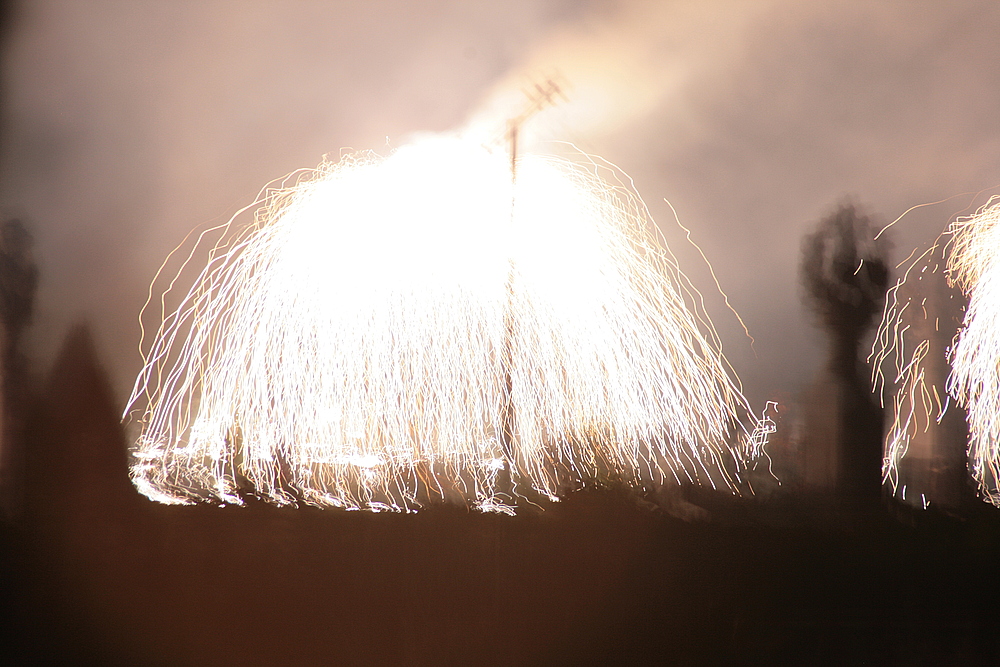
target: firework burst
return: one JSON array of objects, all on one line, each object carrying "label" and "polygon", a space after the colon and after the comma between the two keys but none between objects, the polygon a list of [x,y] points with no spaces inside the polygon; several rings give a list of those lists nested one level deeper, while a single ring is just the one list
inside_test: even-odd
[{"label": "firework burst", "polygon": [[894,493],[900,493],[902,462],[917,437],[930,442],[965,439],[966,421],[968,430],[967,459],[960,464],[964,469],[966,462],[982,496],[1000,507],[1000,386],[1000,298],[1000,199],[994,197],[973,216],[956,219],[928,250],[908,264],[904,277],[891,292],[873,352],[875,389],[884,389],[887,384],[881,370],[884,361],[894,361],[896,392],[893,401],[893,421],[887,437],[883,473]]},{"label": "firework burst", "polygon": [[530,156],[519,158],[514,184],[508,157],[462,140],[441,137],[424,139],[383,158],[369,154],[349,156],[261,194],[251,224],[235,221],[199,238],[196,248],[210,246],[205,265],[174,309],[164,305],[194,265],[193,249],[165,291],[162,325],[143,354],[146,360],[129,403],[140,429],[133,451],[132,478],[140,492],[160,502],[188,503],[200,500],[240,503],[247,492],[276,503],[408,511],[439,499],[467,502],[485,510],[512,512],[517,497],[557,497],[569,489],[607,479],[646,489],[684,479],[731,486],[740,462],[761,452],[767,426],[748,434],[740,424],[750,415],[691,287],[656,238],[644,205],[604,164]]},{"label": "firework burst", "polygon": [[954,221],[948,230],[952,235],[948,265],[950,279],[970,298],[962,329],[951,354],[952,371],[949,381],[949,391],[967,410],[970,435],[969,454],[972,474],[982,494],[995,505],[1000,506],[1000,392],[1000,199],[994,197],[976,215]]}]

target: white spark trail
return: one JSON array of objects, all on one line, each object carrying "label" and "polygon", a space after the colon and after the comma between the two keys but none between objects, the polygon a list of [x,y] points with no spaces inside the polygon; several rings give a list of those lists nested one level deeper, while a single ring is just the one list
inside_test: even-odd
[{"label": "white spark trail", "polygon": [[[241,228],[231,220],[175,311],[166,310],[128,405],[141,414],[131,472],[138,491],[160,502],[218,501],[238,504],[249,493],[279,504],[303,503],[357,509],[410,511],[437,500],[468,502],[483,510],[512,513],[516,497],[536,493],[554,500],[571,488],[611,480],[646,489],[684,479],[735,486],[725,462],[760,455],[771,424],[749,434],[742,425],[750,414],[713,335],[691,301],[688,284],[657,240],[644,205],[632,192],[601,179],[596,162],[586,167],[551,158],[523,156],[513,184],[508,157],[464,140],[427,137],[382,159],[368,153],[325,164],[289,186],[263,192],[253,222]],[[193,249],[166,291],[181,284],[196,253]]]},{"label": "white spark trail", "polygon": [[[891,420],[885,440],[882,471],[884,484],[888,484],[894,496],[899,493],[901,486],[901,466],[912,442],[919,433],[926,433],[935,421],[940,421],[943,408],[935,403],[934,398],[945,391],[944,377],[927,370],[943,365],[948,351],[936,345],[937,335],[929,330],[926,309],[922,307],[927,293],[935,289],[935,280],[945,281],[938,269],[944,266],[943,247],[937,241],[915,258],[916,250],[896,268],[906,266],[902,276],[888,292],[882,319],[868,360],[872,366],[873,389],[880,395],[884,407],[888,387],[894,390],[889,408]],[[883,371],[889,365],[893,370],[892,377],[886,378]]]},{"label": "white spark trail", "polygon": [[951,394],[967,410],[970,433],[969,453],[972,474],[982,494],[993,504],[1000,506],[1000,385],[1000,198],[994,197],[973,216],[956,220],[950,227],[951,239],[948,267],[950,277],[970,299],[962,330],[951,355],[952,371],[948,387]]}]

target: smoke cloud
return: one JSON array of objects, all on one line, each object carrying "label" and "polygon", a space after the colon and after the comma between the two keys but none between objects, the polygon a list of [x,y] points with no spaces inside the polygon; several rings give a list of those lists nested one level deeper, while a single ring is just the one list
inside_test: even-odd
[{"label": "smoke cloud", "polygon": [[[568,100],[530,122],[528,141],[565,140],[612,161],[632,176],[684,270],[706,295],[706,305],[755,406],[774,391],[796,392],[822,360],[822,341],[802,309],[795,272],[801,236],[846,193],[886,222],[914,205],[971,193],[908,215],[894,228],[894,246],[903,253],[936,237],[953,215],[981,203],[998,182],[1000,95],[1000,7],[986,0],[943,3],[672,2],[420,2],[248,2],[156,3],[25,0],[18,5],[4,47],[0,206],[23,220],[35,236],[40,279],[31,354],[46,365],[73,321],[88,319],[122,401],[140,365],[137,315],[159,264],[193,227],[225,221],[269,181],[347,148],[390,151],[414,133],[448,131],[478,124],[500,127],[525,102],[520,89],[541,78],[562,77]],[[713,266],[719,282],[757,340],[754,351],[724,303],[704,262],[662,199],[668,198]]]}]

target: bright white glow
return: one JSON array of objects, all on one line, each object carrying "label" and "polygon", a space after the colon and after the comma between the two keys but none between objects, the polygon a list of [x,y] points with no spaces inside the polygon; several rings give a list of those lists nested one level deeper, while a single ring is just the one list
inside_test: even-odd
[{"label": "bright white glow", "polygon": [[[749,414],[705,319],[699,316],[692,289],[656,241],[643,203],[625,188],[598,177],[610,169],[527,155],[518,162],[516,186],[512,181],[508,156],[459,139],[437,137],[422,140],[383,159],[361,154],[322,167],[288,188],[264,191],[252,225],[223,227],[204,267],[174,312],[164,306],[163,323],[150,346],[129,405],[142,412],[131,473],[138,490],[155,500],[180,503],[207,500],[239,503],[247,490],[278,504],[303,503],[352,509],[409,511],[434,500],[466,501],[482,510],[512,513],[518,496],[557,499],[565,490],[609,480],[645,488],[682,479],[733,484],[721,459],[759,454],[768,429],[748,434],[740,424]],[[182,283],[194,249],[166,291]]]},{"label": "bright white glow", "polygon": [[969,454],[973,476],[984,496],[994,504],[1000,506],[1000,377],[1000,199],[994,198],[974,216],[958,220],[951,225],[952,238],[948,263],[949,276],[970,299],[963,328],[952,353],[952,372],[949,382],[949,391],[967,410],[970,433]]}]

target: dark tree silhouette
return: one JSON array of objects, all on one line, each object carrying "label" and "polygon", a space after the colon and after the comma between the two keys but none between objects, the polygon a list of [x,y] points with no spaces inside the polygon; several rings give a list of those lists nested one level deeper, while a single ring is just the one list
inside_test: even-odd
[{"label": "dark tree silhouette", "polygon": [[25,326],[30,323],[33,301],[38,277],[32,251],[33,239],[19,219],[9,219],[0,224],[0,318],[6,330],[6,344],[5,355],[11,353]]},{"label": "dark tree silhouette", "polygon": [[830,338],[829,370],[837,386],[838,404],[839,487],[847,498],[864,504],[878,502],[881,492],[882,432],[882,409],[875,403],[866,371],[859,354],[862,338],[882,308],[889,277],[887,241],[874,239],[875,232],[868,217],[859,213],[853,204],[840,204],[834,213],[820,222],[815,232],[804,238],[801,272],[807,305],[817,316]]},{"label": "dark tree silhouette", "polygon": [[0,423],[0,513],[14,514],[18,508],[22,437],[25,411],[28,401],[28,375],[26,359],[20,349],[20,340],[25,328],[30,322],[38,275],[32,252],[33,240],[25,226],[18,219],[9,219],[0,223],[0,382],[0,398],[3,402],[2,419]]}]

